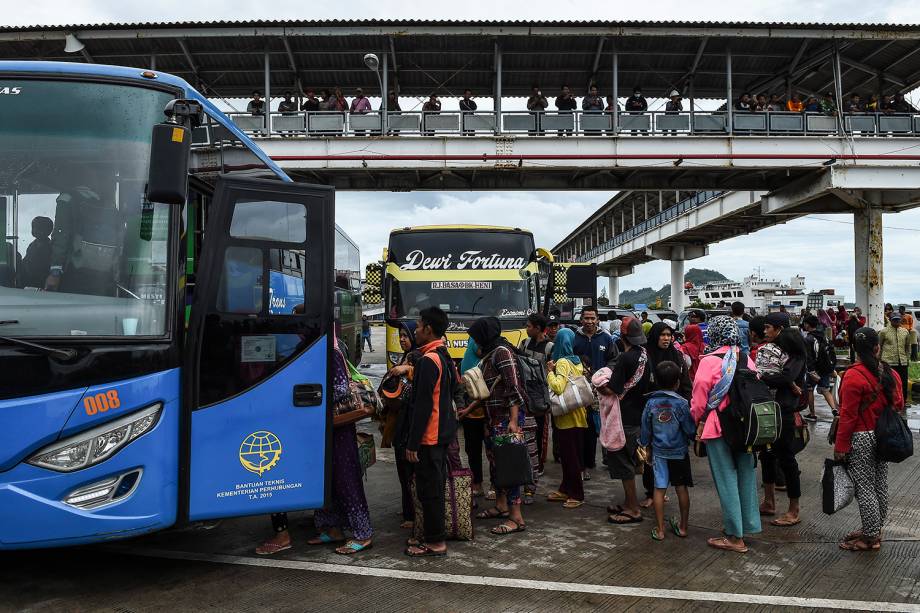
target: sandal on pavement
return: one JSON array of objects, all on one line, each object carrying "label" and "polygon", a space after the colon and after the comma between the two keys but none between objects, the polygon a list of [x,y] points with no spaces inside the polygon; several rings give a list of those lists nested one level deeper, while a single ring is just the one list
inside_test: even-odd
[{"label": "sandal on pavement", "polygon": [[746,545],[732,543],[727,537],[716,537],[714,538],[710,538],[707,542],[709,546],[718,549],[740,553],[747,553],[748,549]]},{"label": "sandal on pavement", "polygon": [[569,499],[566,495],[558,491],[554,491],[547,495],[546,500],[552,502],[565,502]]},{"label": "sandal on pavement", "polygon": [[525,531],[527,526],[523,523],[520,523],[513,519],[509,518],[508,520],[514,525],[513,529],[507,522],[502,523],[494,527],[490,531],[491,533],[497,535],[505,535]]},{"label": "sandal on pavement", "polygon": [[867,540],[863,538],[858,538],[850,541],[844,541],[839,544],[840,549],[857,552],[874,551],[880,550],[880,541],[877,539]]},{"label": "sandal on pavement", "polygon": [[509,517],[509,511],[505,510],[506,511],[501,510],[496,507],[492,507],[476,514],[476,519],[497,519],[495,518],[503,519]]},{"label": "sandal on pavement", "polygon": [[266,556],[273,555],[292,548],[290,543],[283,545],[267,541],[255,549],[255,554]]},{"label": "sandal on pavement", "polygon": [[675,535],[681,538],[685,538],[688,536],[686,532],[682,533],[680,527],[678,518],[674,517],[670,517],[668,521],[672,531]]},{"label": "sandal on pavement", "polygon": [[608,516],[608,522],[613,524],[622,525],[637,523],[644,521],[642,515],[636,516],[632,516],[623,511]]},{"label": "sandal on pavement", "polygon": [[617,514],[623,512],[624,508],[620,505],[609,505],[611,506],[607,506],[606,511],[607,509],[608,514]]},{"label": "sandal on pavement", "polygon": [[414,526],[414,521],[412,521],[406,520],[408,521],[404,521],[399,525],[400,529],[412,529]]},{"label": "sandal on pavement", "polygon": [[762,516],[772,516],[776,515],[775,510],[770,510],[766,507],[764,503],[762,503],[759,508],[759,514]]},{"label": "sandal on pavement", "polygon": [[791,527],[796,525],[800,523],[801,519],[797,517],[795,518],[791,518],[784,516],[773,520],[769,523],[773,526],[780,527]]},{"label": "sandal on pavement", "polygon": [[664,536],[663,534],[659,534],[657,526],[652,528],[651,533],[651,538],[656,541],[662,541],[664,540]]},{"label": "sandal on pavement", "polygon": [[334,550],[338,555],[351,555],[372,548],[372,542],[368,542],[363,544],[355,540],[350,540],[345,545]]},{"label": "sandal on pavement", "polygon": [[308,545],[318,545],[337,544],[346,542],[346,538],[340,538],[336,539],[332,537],[326,532],[322,532],[316,537],[307,541]]},{"label": "sandal on pavement", "polygon": [[562,504],[563,508],[570,509],[574,509],[583,506],[584,502],[583,500],[569,499]]},{"label": "sandal on pavement", "polygon": [[438,557],[447,555],[447,549],[440,551],[434,550],[422,542],[417,544],[411,545],[403,552],[407,557]]}]

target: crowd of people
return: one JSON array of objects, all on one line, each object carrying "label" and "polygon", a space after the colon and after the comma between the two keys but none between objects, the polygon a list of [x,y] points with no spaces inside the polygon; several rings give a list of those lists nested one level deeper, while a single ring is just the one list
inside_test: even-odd
[{"label": "crowd of people", "polygon": [[[787,97],[777,94],[743,92],[731,103],[735,113],[801,113],[835,116],[840,113],[849,114],[879,114],[884,115],[911,114],[919,112],[906,98],[904,94],[869,94],[865,100],[860,93],[853,92],[839,105],[833,92],[828,91],[822,96],[803,96],[793,92]],[[563,85],[555,98],[547,97],[536,83],[525,103],[526,110],[536,115],[552,110],[562,113],[570,113],[579,109],[585,113],[611,113],[614,109],[632,115],[640,115],[649,112],[649,103],[641,87],[636,87],[622,106],[618,100],[615,107],[613,96],[602,96],[596,84],[591,84],[579,104],[569,85]],[[356,88],[352,101],[346,98],[341,87],[320,90],[319,95],[311,88],[295,99],[293,91],[284,91],[278,110],[282,115],[319,111],[359,114],[365,114],[373,110],[370,100],[366,97],[362,88]],[[665,115],[676,114],[685,111],[683,95],[674,88],[667,94],[664,109]],[[258,116],[264,115],[266,107],[261,91],[254,91],[246,112]],[[477,111],[478,106],[470,89],[465,89],[459,103],[460,113],[467,114]],[[436,114],[442,111],[442,102],[435,92],[421,106],[423,113]],[[388,94],[386,108],[389,113],[402,113],[397,92],[390,90]],[[529,134],[543,134],[538,121]],[[559,134],[572,134],[571,130],[561,130]],[[725,111],[727,103],[718,110]],[[473,134],[467,129],[464,134]]]},{"label": "crowd of people", "polygon": [[[483,316],[469,327],[469,345],[458,368],[444,346],[449,318],[436,306],[422,310],[416,321],[398,323],[402,357],[385,376],[403,385],[396,414],[382,428],[386,445],[393,444],[402,502],[402,529],[413,528],[421,508],[422,538],[407,538],[406,556],[445,556],[448,548],[445,527],[445,484],[451,471],[462,465],[458,435],[461,430],[472,480],[471,495],[479,507],[476,520],[492,522],[489,532],[502,538],[527,530],[526,507],[533,503],[549,457],[561,464],[561,481],[548,485],[545,500],[569,511],[585,504],[585,481],[596,478],[599,455],[609,478],[620,483],[623,497],[607,507],[607,521],[620,526],[644,522],[643,508],[655,512],[650,537],[655,541],[688,537],[693,479],[691,455],[706,456],[721,508],[723,534],[707,539],[711,548],[740,553],[748,552],[747,537],[762,532],[764,521],[781,530],[801,523],[801,467],[796,457],[808,443],[807,420],[815,421],[814,393],[823,394],[838,421],[832,449],[836,460],[849,462],[862,526],[844,536],[839,547],[852,551],[878,551],[888,508],[887,464],[876,457],[875,422],[888,406],[903,412],[906,396],[906,363],[918,349],[909,314],[886,308],[886,328],[879,332],[867,326],[858,309],[802,313],[798,328],[784,311],[752,317],[742,303],[733,303],[730,314],[708,318],[703,310],[691,310],[688,324],[680,331],[674,320],[650,324],[632,316],[612,321],[609,331],[601,327],[596,307],[583,307],[579,326],[561,325],[558,313],[529,315],[525,340],[515,347],[504,337],[500,319]],[[372,546],[372,530],[355,445],[356,430],[353,424],[336,429],[333,438],[332,502],[314,516],[318,533],[310,545],[335,544],[337,553],[349,556]],[[726,434],[725,411],[738,402],[737,381],[765,383],[783,425],[771,445],[739,449]],[[536,411],[522,358],[542,367],[552,411]],[[531,478],[503,488],[494,484],[511,469],[507,445],[517,445]],[[272,517],[276,534],[256,551],[271,555],[292,546],[284,514]],[[847,334],[852,363],[839,375],[834,339]],[[346,367],[341,354],[335,366],[335,395],[346,394]],[[680,514],[665,517],[668,487],[675,490]],[[487,394],[474,401],[471,382],[478,377]],[[840,376],[839,403],[832,392],[831,378]],[[483,453],[493,488],[485,488]],[[777,492],[784,490],[788,505],[780,510]],[[587,396],[577,392],[583,384],[591,387]],[[762,497],[758,486],[757,463],[763,486]]]}]

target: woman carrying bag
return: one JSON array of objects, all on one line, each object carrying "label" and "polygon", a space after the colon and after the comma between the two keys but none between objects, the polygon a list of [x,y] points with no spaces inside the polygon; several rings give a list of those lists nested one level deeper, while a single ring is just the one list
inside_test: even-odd
[{"label": "woman carrying bag", "polygon": [[[389,400],[389,406],[384,422],[382,448],[388,447],[387,442],[392,442],[395,453],[397,473],[400,485],[403,522],[399,526],[404,529],[412,529],[414,520],[414,503],[412,499],[410,487],[413,474],[413,465],[406,460],[405,449],[407,434],[406,428],[407,404],[411,402],[414,367],[421,354],[415,340],[415,332],[416,322],[396,322],[399,329],[399,341],[404,353],[399,363],[389,370],[381,385],[381,395]],[[397,383],[398,392],[390,392],[394,379]],[[396,398],[389,398],[395,393]]]},{"label": "woman carrying bag", "polygon": [[904,403],[900,378],[887,364],[879,360],[880,349],[878,333],[873,328],[863,327],[855,331],[851,340],[858,361],[843,374],[840,390],[839,418],[834,449],[834,460],[848,462],[848,472],[853,481],[862,525],[861,529],[848,533],[840,544],[840,548],[849,551],[871,551],[880,549],[881,531],[887,516],[888,500],[887,463],[877,457],[878,443],[875,431],[879,417],[890,407],[902,412]]},{"label": "woman carrying bag", "polygon": [[514,348],[501,336],[501,323],[496,317],[483,317],[474,322],[467,332],[478,346],[478,354],[482,359],[482,374],[486,387],[491,391],[489,397],[482,401],[487,417],[491,443],[487,453],[489,458],[491,483],[496,486],[495,506],[477,514],[478,519],[496,518],[504,520],[490,530],[495,535],[505,535],[524,531],[526,526],[522,513],[522,484],[501,488],[499,475],[505,467],[499,467],[500,457],[509,457],[508,450],[497,451],[498,446],[518,445],[525,450],[532,448],[535,455],[536,442],[534,437],[525,438],[525,399]]},{"label": "woman carrying bag", "polygon": [[[562,481],[557,491],[551,492],[546,499],[552,502],[562,502],[564,508],[571,509],[584,505],[584,491],[582,477],[582,452],[584,431],[588,428],[586,407],[579,407],[566,414],[553,417],[554,437],[557,444],[562,471]],[[565,327],[558,331],[555,339],[551,359],[547,364],[547,384],[553,394],[562,395],[568,385],[572,385],[571,380],[584,375],[584,368],[579,358],[574,355],[573,346],[575,338],[575,333]]]},{"label": "woman carrying bag", "polygon": [[[734,320],[727,316],[718,316],[712,319],[708,327],[708,334],[714,350],[702,358],[694,381],[691,402],[691,413],[698,426],[697,438],[705,443],[706,452],[721,505],[724,536],[709,538],[707,543],[714,548],[745,554],[749,550],[743,540],[744,536],[761,532],[761,525],[754,454],[732,451],[723,438],[718,414],[726,409],[729,403],[729,391],[736,369],[741,344],[739,330]],[[748,369],[756,370],[754,362],[748,357]]]}]

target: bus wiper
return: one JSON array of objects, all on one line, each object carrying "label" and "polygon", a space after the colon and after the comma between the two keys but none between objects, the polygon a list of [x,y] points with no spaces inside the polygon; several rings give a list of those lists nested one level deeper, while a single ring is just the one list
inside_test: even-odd
[{"label": "bus wiper", "polygon": [[[12,337],[0,336],[0,341],[4,341],[10,343],[41,351],[46,354],[53,355],[63,360],[70,360],[77,356],[77,352],[72,349],[60,349],[39,344]],[[0,324],[12,323],[8,321],[0,322]]]}]

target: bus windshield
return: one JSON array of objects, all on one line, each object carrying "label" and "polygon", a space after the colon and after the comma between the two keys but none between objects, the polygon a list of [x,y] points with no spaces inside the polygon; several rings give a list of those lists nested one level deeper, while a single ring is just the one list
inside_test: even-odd
[{"label": "bus windshield", "polygon": [[167,92],[119,84],[61,80],[14,79],[1,81],[6,93],[0,99],[0,227],[3,231],[0,254],[0,336],[158,336],[166,333],[168,291],[170,206],[144,202],[152,125],[163,120],[163,108],[173,95]]}]

